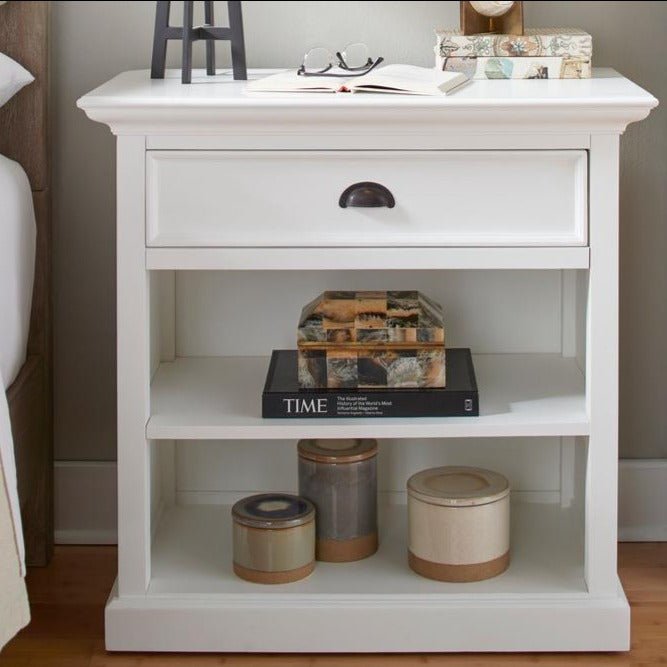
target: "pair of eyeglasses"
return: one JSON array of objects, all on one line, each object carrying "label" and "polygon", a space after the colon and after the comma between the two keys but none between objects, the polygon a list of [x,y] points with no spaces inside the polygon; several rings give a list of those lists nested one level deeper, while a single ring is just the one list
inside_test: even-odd
[{"label": "pair of eyeglasses", "polygon": [[[311,76],[350,77],[365,75],[383,62],[383,58],[379,57],[374,60],[370,57],[368,47],[362,43],[354,43],[346,46],[344,50],[333,53],[325,47],[318,47],[311,49],[305,54],[302,64],[296,72],[301,76]],[[342,70],[342,72],[331,72],[335,68]]]}]

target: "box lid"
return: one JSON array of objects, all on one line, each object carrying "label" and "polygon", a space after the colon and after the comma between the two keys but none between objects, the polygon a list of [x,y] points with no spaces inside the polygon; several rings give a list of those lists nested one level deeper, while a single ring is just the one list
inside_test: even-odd
[{"label": "box lid", "polygon": [[342,347],[346,348],[365,347],[391,348],[402,347],[444,347],[443,312],[441,306],[418,291],[326,291],[304,307],[299,323],[297,340],[299,348],[319,348]]},{"label": "box lid", "polygon": [[289,494],[273,493],[253,495],[237,501],[232,508],[233,521],[249,527],[273,530],[296,527],[314,520],[316,510],[310,501],[302,497]]},{"label": "box lid", "polygon": [[446,466],[437,468],[427,469],[414,474],[408,481],[407,486],[409,495],[423,502],[435,505],[455,507],[465,507],[482,505],[499,501],[507,496],[511,492],[508,480],[499,473],[481,468],[460,466]]},{"label": "box lid", "polygon": [[319,463],[335,464],[356,463],[377,456],[378,447],[376,439],[305,439],[299,441],[297,446],[299,457]]}]

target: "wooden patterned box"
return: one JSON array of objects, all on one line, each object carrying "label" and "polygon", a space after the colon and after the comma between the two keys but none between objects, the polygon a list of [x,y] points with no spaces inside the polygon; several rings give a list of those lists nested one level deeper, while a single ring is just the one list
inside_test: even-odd
[{"label": "wooden patterned box", "polygon": [[305,306],[301,315],[298,331],[298,374],[300,387],[305,389],[324,388],[401,388],[444,387],[446,383],[445,345],[442,307],[417,291],[327,291]]}]

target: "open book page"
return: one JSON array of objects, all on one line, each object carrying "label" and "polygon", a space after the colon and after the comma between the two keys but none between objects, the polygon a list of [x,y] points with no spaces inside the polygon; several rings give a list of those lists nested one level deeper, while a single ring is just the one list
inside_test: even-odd
[{"label": "open book page", "polygon": [[246,90],[252,92],[336,92],[342,88],[346,82],[345,78],[336,77],[314,76],[301,76],[296,73],[296,70],[287,70],[264,78],[248,82]]},{"label": "open book page", "polygon": [[409,65],[396,64],[387,66],[373,71],[366,75],[350,81],[344,86],[352,92],[382,92],[427,95],[439,95],[446,94],[453,89],[466,82],[468,78],[465,74],[458,72],[445,72],[430,68],[426,68]]},{"label": "open book page", "polygon": [[300,76],[293,70],[283,71],[258,80],[250,81],[245,89],[251,92],[376,92],[440,96],[469,80],[467,76],[461,72],[441,71],[431,68],[426,68],[408,65],[389,65],[372,71],[366,75],[357,77],[321,76]]}]

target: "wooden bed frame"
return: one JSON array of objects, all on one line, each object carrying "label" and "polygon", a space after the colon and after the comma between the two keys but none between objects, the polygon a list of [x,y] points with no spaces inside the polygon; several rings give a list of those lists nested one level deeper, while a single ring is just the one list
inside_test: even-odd
[{"label": "wooden bed frame", "polygon": [[0,50],[24,66],[34,75],[35,81],[21,91],[0,110],[0,153],[20,163],[26,171],[32,188],[37,227],[37,245],[35,275],[27,358],[17,377],[7,392],[15,448],[19,493],[28,565],[45,565],[51,558],[53,547],[53,434],[51,252],[50,158],[48,118],[48,61],[49,3],[40,1],[22,2],[11,0],[0,7]]}]

